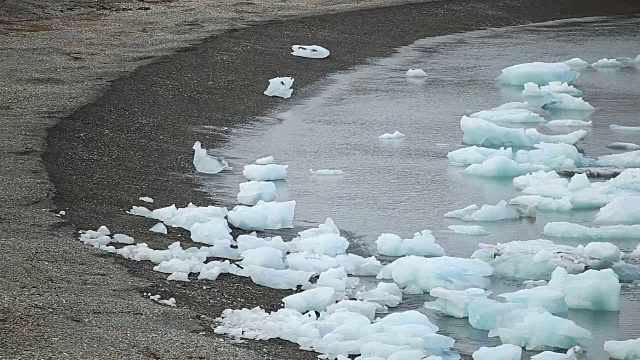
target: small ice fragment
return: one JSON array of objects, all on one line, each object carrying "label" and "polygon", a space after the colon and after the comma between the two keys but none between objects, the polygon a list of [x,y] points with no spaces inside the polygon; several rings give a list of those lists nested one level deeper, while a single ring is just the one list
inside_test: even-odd
[{"label": "small ice fragment", "polygon": [[60,217],[62,216],[65,216],[66,214],[66,212],[65,211],[61,211],[57,214],[56,215]]},{"label": "small ice fragment", "polygon": [[604,351],[608,353],[610,358],[614,359],[627,360],[640,359],[640,338],[636,339],[632,339],[623,341],[606,341],[604,344]]},{"label": "small ice fragment", "polygon": [[376,241],[377,249],[380,254],[388,256],[403,256],[407,255],[426,256],[445,256],[445,251],[441,246],[435,243],[435,239],[430,230],[422,230],[424,231],[415,233],[413,239],[404,239],[394,234],[381,234]]},{"label": "small ice fragment", "polygon": [[603,58],[592,64],[593,67],[606,68],[612,68],[619,67],[622,65],[621,64],[618,60],[614,59]]},{"label": "small ice fragment", "polygon": [[270,202],[275,200],[276,196],[276,188],[274,182],[260,181],[251,181],[247,182],[239,183],[239,192],[237,196],[237,199],[240,204],[247,205],[255,205],[259,201]]},{"label": "small ice fragment", "polygon": [[255,164],[260,165],[266,165],[274,163],[275,160],[273,156],[270,156],[266,157],[260,158],[255,161]]},{"label": "small ice fragment", "polygon": [[493,347],[482,347],[478,350],[473,353],[472,356],[474,360],[520,360],[522,353],[522,347],[510,344],[504,344],[499,346]]},{"label": "small ice fragment", "polygon": [[490,205],[486,204],[479,208],[474,204],[465,208],[446,213],[444,216],[451,218],[458,218],[464,221],[496,221],[506,219],[515,219],[520,218],[520,215],[516,209],[507,205],[506,201],[502,200],[497,205]]},{"label": "small ice fragment", "polygon": [[640,126],[625,126],[613,124],[611,124],[610,127],[612,130],[625,131],[634,131],[632,132],[640,131]]},{"label": "small ice fragment", "polygon": [[294,309],[302,313],[304,313],[311,310],[320,312],[321,311],[325,311],[328,307],[336,302],[336,293],[335,289],[328,287],[320,287],[314,289],[306,290],[300,293],[293,294],[282,299],[285,305],[285,308]]},{"label": "small ice fragment", "polygon": [[410,69],[406,72],[406,76],[409,77],[428,77],[428,74],[422,69]]},{"label": "small ice fragment", "polygon": [[379,139],[400,139],[405,137],[406,136],[398,131],[393,132],[395,133],[386,133],[380,136],[379,135]]},{"label": "small ice fragment", "polygon": [[582,348],[578,346],[574,346],[565,353],[560,353],[548,351],[545,351],[531,357],[531,360],[578,360],[583,358],[578,355],[583,353]]},{"label": "small ice fragment", "polygon": [[97,230],[97,231],[99,234],[107,236],[110,235],[110,230],[105,226],[100,226]]},{"label": "small ice fragment", "polygon": [[221,158],[219,159],[212,156],[208,155],[206,149],[204,149],[199,141],[196,141],[193,146],[194,152],[193,163],[196,171],[203,173],[212,174],[218,173],[224,170],[232,170],[232,169],[225,160]]},{"label": "small ice fragment", "polygon": [[555,93],[551,95],[551,101],[541,107],[546,110],[567,110],[586,111],[590,111],[595,110],[593,106],[579,97],[574,97],[568,94],[562,93]]},{"label": "small ice fragment", "polygon": [[326,58],[330,55],[330,51],[323,47],[316,45],[292,45],[292,55],[301,57],[319,59]]},{"label": "small ice fragment", "polygon": [[489,233],[483,228],[485,227],[482,226],[460,225],[451,225],[447,227],[456,233],[472,235],[485,235]]},{"label": "small ice fragment", "polygon": [[134,238],[126,235],[124,234],[115,234],[112,239],[119,243],[126,244],[133,244],[134,242]]},{"label": "small ice fragment", "polygon": [[344,171],[340,170],[328,169],[323,169],[317,170],[309,169],[309,171],[311,174],[318,175],[329,175],[327,176],[334,175],[344,175]]},{"label": "small ice fragment", "polygon": [[541,91],[549,93],[564,93],[573,96],[582,96],[582,91],[578,90],[574,86],[570,85],[565,82],[553,81],[547,85],[539,87]]},{"label": "small ice fragment", "polygon": [[550,121],[545,124],[547,126],[554,127],[591,127],[592,125],[592,121],[572,120],[564,119],[560,119],[562,120],[554,120]]},{"label": "small ice fragment", "polygon": [[590,65],[589,64],[589,63],[579,58],[573,58],[571,59],[563,62],[572,68],[578,70],[585,68]]},{"label": "small ice fragment", "polygon": [[264,165],[250,164],[244,166],[243,172],[243,176],[250,180],[255,181],[269,181],[282,180],[286,178],[288,165],[270,164]]},{"label": "small ice fragment", "polygon": [[607,148],[619,150],[636,150],[640,149],[640,145],[634,143],[620,142],[614,142],[607,145]]},{"label": "small ice fragment", "polygon": [[522,96],[529,97],[542,97],[550,95],[550,92],[542,90],[539,85],[533,82],[529,82],[525,84],[524,85],[524,89],[521,93]]},{"label": "small ice fragment", "polygon": [[565,63],[551,63],[536,62],[514,65],[502,70],[502,74],[496,79],[499,83],[510,85],[518,85],[522,86],[526,83],[533,82],[539,85],[545,85],[552,81],[559,81],[571,84],[576,80],[578,73]]},{"label": "small ice fragment", "polygon": [[291,77],[278,77],[269,80],[269,87],[265,90],[264,94],[268,96],[274,96],[284,98],[286,99],[291,97],[293,90],[291,87],[295,79]]},{"label": "small ice fragment", "polygon": [[167,280],[180,281],[187,282],[191,281],[188,278],[188,273],[182,272],[172,272],[167,278]]},{"label": "small ice fragment", "polygon": [[635,168],[640,167],[640,150],[636,150],[627,152],[609,155],[602,156],[598,157],[596,164],[600,166],[620,167],[629,168]]},{"label": "small ice fragment", "polygon": [[287,269],[283,270],[279,270],[251,265],[247,267],[248,273],[254,283],[264,286],[277,289],[291,289],[295,290],[300,285],[305,286],[309,284],[309,279],[313,274],[312,272],[298,271]]},{"label": "small ice fragment", "polygon": [[167,229],[165,225],[161,222],[160,222],[156,224],[151,228],[148,230],[150,231],[158,233],[167,234]]},{"label": "small ice fragment", "polygon": [[158,303],[169,306],[174,307],[176,306],[176,302],[175,298],[171,297],[173,298],[171,298],[167,300],[157,300]]},{"label": "small ice fragment", "polygon": [[153,203],[154,201],[154,199],[150,197],[139,197],[139,200],[149,203]]}]

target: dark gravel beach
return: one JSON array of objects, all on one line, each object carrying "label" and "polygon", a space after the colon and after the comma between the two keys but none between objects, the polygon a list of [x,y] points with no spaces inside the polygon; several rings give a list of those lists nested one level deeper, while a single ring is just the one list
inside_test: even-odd
[{"label": "dark gravel beach", "polygon": [[[368,58],[389,55],[396,48],[422,38],[465,31],[575,17],[640,13],[640,2],[633,0],[504,0],[456,0],[431,2],[259,23],[246,28],[227,30],[200,43],[137,69],[132,75],[113,81],[101,97],[60,120],[48,132],[43,160],[48,174],[34,172],[28,176],[42,177],[44,192],[53,192],[55,211],[65,210],[64,220],[51,221],[49,210],[28,221],[37,236],[50,233],[56,241],[43,241],[34,253],[15,255],[8,251],[2,255],[0,282],[7,289],[0,301],[0,358],[62,358],[65,351],[72,358],[167,358],[314,359],[316,354],[298,350],[296,345],[280,341],[231,343],[212,334],[213,319],[225,309],[260,306],[275,310],[288,292],[261,287],[242,277],[222,276],[214,282],[166,282],[166,274],[154,272],[150,263],[138,263],[94,251],[78,244],[76,231],[107,225],[113,232],[124,233],[159,249],[177,240],[192,247],[188,232],[171,229],[168,235],[157,235],[147,230],[156,222],[124,213],[134,205],[146,205],[137,200],[141,195],[155,198],[153,208],[171,205],[186,206],[189,202],[224,206],[201,191],[192,164],[192,145],[197,139],[210,149],[219,148],[239,126],[251,126],[253,121],[286,101],[262,95],[268,79],[277,76],[295,76],[294,97],[301,97],[327,74],[366,63]],[[319,44],[333,51],[331,57],[320,62],[288,55],[292,44]],[[131,302],[146,291],[177,299],[177,308],[164,308],[150,301]],[[8,225],[1,241],[16,243],[32,229]],[[92,298],[88,291],[104,286],[111,290]],[[72,283],[89,271],[92,277],[79,284]],[[22,204],[44,207],[25,196]],[[2,223],[11,223],[11,216],[4,215]],[[45,183],[47,175],[53,184],[51,189]],[[86,305],[92,304],[104,302],[104,308]],[[36,300],[37,306],[22,305]]]}]

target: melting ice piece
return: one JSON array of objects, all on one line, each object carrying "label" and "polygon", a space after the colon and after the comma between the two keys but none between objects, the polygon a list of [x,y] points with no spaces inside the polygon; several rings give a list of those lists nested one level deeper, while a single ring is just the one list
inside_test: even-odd
[{"label": "melting ice piece", "polygon": [[573,120],[565,119],[562,119],[558,120],[553,120],[546,123],[545,125],[551,127],[591,127],[592,125],[592,121]]},{"label": "melting ice piece", "polygon": [[208,244],[214,244],[216,240],[232,240],[231,229],[230,229],[226,220],[218,218],[212,218],[211,220],[205,223],[195,223],[190,230],[191,234],[190,236],[193,241]]},{"label": "melting ice piece", "polygon": [[581,274],[571,275],[563,268],[559,267],[553,273],[550,281],[549,286],[561,289],[565,292],[568,306],[573,309],[603,310],[606,311],[620,311],[620,292],[621,286],[619,282],[618,277],[612,269],[596,270],[588,270]]},{"label": "melting ice piece", "polygon": [[528,174],[514,178],[513,183],[515,188],[521,190],[529,187],[543,185],[560,185],[564,187],[568,186],[568,179],[562,178],[554,171],[547,172],[543,171],[539,171],[534,173]]},{"label": "melting ice piece", "polygon": [[542,106],[543,109],[548,110],[571,110],[586,111],[590,111],[595,110],[593,106],[581,98],[572,96],[568,94],[560,93],[555,93],[551,95],[551,101],[548,103]]},{"label": "melting ice piece", "polygon": [[304,313],[311,310],[320,312],[326,310],[326,308],[336,302],[336,290],[330,287],[320,287],[318,288],[308,290],[285,297],[281,300],[285,303],[285,308],[289,308],[294,309],[302,313]]},{"label": "melting ice piece", "polygon": [[375,289],[357,292],[355,296],[358,300],[366,301],[376,303],[382,306],[393,307],[397,307],[402,301],[402,290],[394,283],[390,283],[380,282]]},{"label": "melting ice piece", "polygon": [[559,81],[571,84],[576,80],[578,73],[565,63],[551,63],[536,62],[514,65],[502,70],[502,74],[496,79],[499,83],[510,85],[516,85],[523,86],[525,83],[532,82],[538,85],[545,85],[553,81]]},{"label": "melting ice piece", "polygon": [[222,207],[209,206],[205,207],[200,207],[190,204],[184,208],[178,208],[174,205],[158,209],[151,211],[144,207],[133,206],[128,213],[134,215],[142,216],[158,220],[170,226],[179,227],[190,230],[193,225],[197,223],[206,223],[214,219],[224,219],[228,212],[226,208]]},{"label": "melting ice piece", "polygon": [[565,353],[560,353],[548,351],[545,351],[531,357],[531,360],[581,360],[580,354],[584,353],[583,349],[578,346],[575,346],[571,348]]},{"label": "melting ice piece", "polygon": [[593,67],[606,68],[614,68],[619,67],[621,66],[621,62],[617,61],[619,60],[613,59],[603,58],[592,64]]},{"label": "melting ice piece", "polygon": [[194,166],[198,172],[210,174],[218,173],[224,170],[232,170],[232,169],[225,160],[221,158],[219,159],[212,156],[208,155],[206,150],[202,148],[202,144],[197,140],[193,146],[194,152],[193,162]]},{"label": "melting ice piece", "polygon": [[363,276],[375,276],[379,273],[383,266],[376,258],[372,256],[368,258],[361,257],[355,254],[341,254],[336,256],[336,259],[340,265],[340,266],[344,267],[348,274],[352,275]]},{"label": "melting ice piece", "polygon": [[448,228],[456,233],[472,235],[485,235],[489,233],[484,229],[484,227],[483,226],[461,225],[449,225]]},{"label": "melting ice piece", "polygon": [[579,58],[573,58],[571,59],[563,62],[572,68],[578,70],[585,68],[589,66],[589,63]]},{"label": "melting ice piece", "polygon": [[344,254],[349,245],[348,239],[340,236],[340,231],[331,218],[327,218],[324,224],[320,224],[318,228],[314,228],[299,232],[299,236],[293,239],[290,243],[290,250],[293,252],[306,252],[316,254],[327,255],[331,257],[335,257],[339,254]]},{"label": "melting ice piece", "polygon": [[503,303],[483,297],[481,298],[472,299],[467,305],[469,322],[475,329],[489,330],[497,328],[502,317],[513,310],[520,309],[526,309],[528,305],[519,303]]},{"label": "melting ice piece", "polygon": [[597,165],[602,166],[606,166],[624,168],[635,168],[640,167],[640,150],[635,150],[637,151],[633,151],[616,154],[602,156],[598,157]]},{"label": "melting ice piece", "polygon": [[462,148],[449,152],[447,156],[450,162],[454,165],[467,165],[483,163],[486,160],[493,157],[500,156],[511,158],[513,157],[513,152],[511,148],[506,148],[502,147],[499,149],[480,147],[474,145],[474,146]]},{"label": "melting ice piece", "polygon": [[344,295],[348,291],[350,292],[359,282],[359,278],[355,277],[349,278],[344,268],[342,266],[337,268],[331,268],[321,273],[316,283],[317,286],[322,287],[329,287],[333,288],[336,292]]},{"label": "melting ice piece", "polygon": [[474,204],[465,208],[446,213],[444,216],[451,218],[458,218],[464,221],[496,221],[506,219],[516,219],[520,217],[520,215],[516,209],[507,205],[506,201],[502,200],[497,205],[490,205],[486,204],[479,208]]},{"label": "melting ice piece", "polygon": [[439,287],[431,290],[430,295],[438,299],[432,302],[425,302],[423,307],[430,309],[437,310],[451,316],[458,318],[469,317],[468,308],[469,302],[479,298],[485,298],[491,293],[482,289],[475,288],[471,288],[463,290],[449,290]]},{"label": "melting ice piece", "polygon": [[154,201],[154,199],[149,197],[139,197],[139,200],[150,203],[153,203]]},{"label": "melting ice piece", "polygon": [[317,275],[326,271],[331,268],[335,268],[340,266],[336,258],[325,255],[305,252],[294,252],[286,256],[286,260],[287,268],[293,270],[311,272]]},{"label": "melting ice piece", "polygon": [[637,224],[640,223],[640,206],[638,206],[640,200],[640,196],[626,196],[622,197],[617,197],[612,200],[608,204],[601,208],[596,217],[595,221],[600,222],[606,222],[629,223]]},{"label": "melting ice piece", "polygon": [[553,81],[547,85],[540,87],[541,90],[550,93],[563,93],[568,94],[572,96],[582,96],[583,92],[579,90],[565,82],[564,83],[559,81]]},{"label": "melting ice piece", "polygon": [[243,172],[243,176],[250,180],[255,181],[268,181],[281,180],[286,178],[288,165],[270,164],[264,165],[250,164],[244,166]]},{"label": "melting ice piece", "polygon": [[493,347],[482,347],[478,350],[473,353],[472,356],[474,360],[520,360],[522,353],[522,347],[510,344],[504,344],[499,346]]},{"label": "melting ice piece", "polygon": [[117,234],[113,235],[113,240],[118,243],[125,244],[133,244],[134,242],[134,238],[126,235],[124,234]]},{"label": "melting ice piece", "polygon": [[525,84],[524,85],[524,89],[521,93],[523,96],[528,97],[544,97],[550,95],[550,91],[543,91],[538,84],[537,84],[533,82],[529,82]]},{"label": "melting ice piece", "polygon": [[191,281],[188,279],[188,273],[180,272],[174,272],[167,277],[167,280],[172,281],[178,281],[187,282]]},{"label": "melting ice piece", "polygon": [[499,336],[502,342],[516,345],[524,347],[528,350],[567,349],[581,344],[591,337],[591,333],[587,330],[577,325],[573,321],[558,317],[547,312],[541,313],[534,311],[530,311],[519,321],[515,321],[507,327],[502,327],[489,331],[489,337]]},{"label": "melting ice piece", "polygon": [[615,359],[627,360],[638,359],[640,358],[640,338],[636,339],[632,339],[624,341],[606,341],[604,344],[604,351],[608,353],[610,358]]},{"label": "melting ice piece", "polygon": [[410,69],[406,72],[406,76],[409,77],[428,77],[428,74],[422,69]]},{"label": "melting ice piece", "polygon": [[167,234],[167,229],[165,225],[163,223],[159,222],[149,229],[149,231],[165,234]]},{"label": "melting ice piece", "polygon": [[568,306],[565,300],[565,292],[549,286],[539,286],[528,289],[524,289],[510,293],[504,293],[497,296],[502,297],[508,302],[513,303],[521,303],[528,306],[541,307],[553,314],[564,314],[568,313]]},{"label": "melting ice piece", "polygon": [[327,307],[325,314],[329,315],[333,314],[337,312],[346,312],[357,313],[366,316],[370,322],[374,320],[376,312],[381,306],[376,303],[366,301],[348,300],[343,300],[338,302]]},{"label": "melting ice piece", "polygon": [[541,170],[549,169],[546,166],[529,163],[519,163],[507,157],[501,156],[494,156],[479,164],[473,164],[469,166],[462,171],[463,174],[487,177],[514,177]]},{"label": "melting ice piece", "polygon": [[275,160],[273,156],[270,156],[266,157],[260,158],[255,161],[255,164],[260,165],[266,165],[274,163]]},{"label": "melting ice piece", "polygon": [[239,205],[228,213],[228,221],[235,227],[245,230],[258,230],[288,228],[293,228],[293,220],[296,203],[295,201],[281,202],[267,202],[260,201],[255,205],[250,207]]},{"label": "melting ice piece", "polygon": [[454,290],[460,290],[473,287],[482,288],[487,288],[490,282],[488,278],[493,272],[492,267],[486,263],[479,260],[448,257],[444,256],[440,257],[429,258],[414,256],[407,256],[398,259],[384,267],[377,276],[378,279],[391,279],[402,288],[407,288],[413,286],[422,291],[427,292],[434,288],[439,287]]},{"label": "melting ice piece", "polygon": [[242,260],[239,264],[245,267],[252,265],[279,270],[284,270],[285,268],[282,251],[281,250],[266,246],[247,250],[241,253]]},{"label": "melting ice piece", "polygon": [[379,135],[379,139],[400,139],[405,137],[406,136],[398,131],[393,132],[395,133],[386,133],[380,136]]},{"label": "melting ice piece", "polygon": [[276,236],[272,238],[258,238],[255,232],[254,233],[248,234],[239,235],[236,240],[239,252],[241,253],[245,251],[262,247],[266,246],[271,247],[277,249],[281,251],[283,256],[287,253],[289,248],[289,244],[283,240],[280,236]]},{"label": "melting ice piece", "polygon": [[636,131],[640,131],[640,126],[625,126],[613,124],[611,124],[610,127],[613,130],[626,131],[630,131],[634,132]]},{"label": "melting ice piece", "polygon": [[472,118],[480,118],[487,121],[494,122],[525,123],[544,123],[546,120],[538,114],[526,109],[516,108],[515,109],[487,110],[477,112],[468,116]]},{"label": "melting ice piece", "polygon": [[555,199],[541,196],[537,195],[523,195],[512,199],[509,202],[509,204],[514,205],[519,205],[529,207],[534,207],[539,210],[546,211],[569,211],[573,209],[573,206],[571,202],[571,197],[567,196],[560,199]]},{"label": "melting ice piece", "polygon": [[269,80],[269,87],[265,90],[264,94],[268,96],[286,98],[284,99],[290,98],[293,91],[291,88],[295,79],[291,77],[278,77]]},{"label": "melting ice piece", "polygon": [[337,175],[344,175],[344,171],[340,170],[326,169],[315,170],[315,172],[313,169],[309,169],[310,174],[326,176]]},{"label": "melting ice piece", "polygon": [[403,256],[407,255],[426,256],[445,256],[445,251],[441,246],[435,243],[435,239],[430,230],[423,230],[423,231],[415,233],[413,239],[404,239],[394,234],[381,234],[376,241],[377,249],[380,254],[388,256]]},{"label": "melting ice piece", "polygon": [[586,157],[580,153],[576,147],[572,145],[560,143],[544,143],[534,144],[535,149],[531,150],[518,150],[515,155],[514,160],[521,164],[537,164],[556,169],[581,167],[594,165],[595,161]]},{"label": "melting ice piece", "polygon": [[528,129],[504,128],[482,119],[463,116],[460,123],[462,129],[464,133],[463,142],[472,145],[478,145],[490,147],[505,146],[520,146],[529,147],[541,142],[552,143],[565,143],[573,145],[585,138],[588,133],[585,129],[581,129],[571,133],[562,135],[545,135],[532,128]]},{"label": "melting ice piece", "polygon": [[631,150],[635,150],[640,149],[640,145],[632,143],[622,142],[614,142],[607,145],[607,148],[614,149]]},{"label": "melting ice piece", "polygon": [[274,183],[265,181],[251,181],[247,182],[239,183],[239,192],[237,197],[238,202],[244,205],[255,205],[259,201],[269,202],[275,200],[276,196],[276,188]]},{"label": "melting ice piece", "polygon": [[319,59],[326,58],[330,55],[330,51],[323,47],[315,45],[309,45],[311,46],[303,45],[292,45],[292,55],[301,57]]},{"label": "melting ice piece", "polygon": [[584,247],[584,254],[591,258],[610,261],[615,263],[621,260],[622,255],[620,249],[615,245],[611,243],[607,242],[591,242]]},{"label": "melting ice piece", "polygon": [[617,225],[597,227],[589,227],[573,223],[563,222],[552,222],[546,224],[544,228],[544,234],[547,236],[571,238],[578,238],[598,240],[607,239],[632,240],[640,239],[640,224],[634,225]]},{"label": "melting ice piece", "polygon": [[295,290],[298,286],[305,286],[309,284],[309,278],[314,274],[310,272],[296,271],[288,269],[280,270],[251,265],[247,267],[248,273],[254,283],[264,286],[277,289],[291,289]]}]

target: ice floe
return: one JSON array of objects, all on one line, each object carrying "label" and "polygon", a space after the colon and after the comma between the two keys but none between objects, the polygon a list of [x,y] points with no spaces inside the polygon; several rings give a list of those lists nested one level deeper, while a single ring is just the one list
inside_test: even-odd
[{"label": "ice floe", "polygon": [[479,164],[490,158],[500,156],[502,157],[513,158],[513,152],[511,148],[506,148],[502,147],[498,149],[480,147],[473,145],[475,146],[465,147],[449,152],[447,156],[450,162],[454,165],[464,165]]},{"label": "ice floe", "polygon": [[256,205],[250,207],[242,205],[235,206],[228,214],[228,221],[235,227],[245,230],[263,230],[270,229],[293,228],[293,220],[296,203],[295,201],[279,202],[267,202],[259,201]]},{"label": "ice floe", "polygon": [[621,287],[618,277],[612,269],[594,270],[589,270],[580,274],[570,274],[563,268],[559,267],[553,273],[548,286],[560,289],[565,292],[566,296],[565,298],[569,308],[576,309],[615,311],[620,311],[620,291]]},{"label": "ice floe", "polygon": [[292,45],[292,55],[301,57],[319,59],[326,58],[330,55],[330,51],[323,47],[316,45]]},{"label": "ice floe", "polygon": [[435,243],[435,239],[430,230],[424,230],[414,234],[413,238],[409,239],[402,239],[401,237],[394,234],[381,234],[376,241],[377,249],[380,254],[388,256],[403,256],[407,255],[426,256],[445,256],[445,251],[441,246]]},{"label": "ice floe", "polygon": [[274,183],[266,181],[251,181],[247,182],[239,183],[239,192],[237,196],[237,199],[240,204],[247,205],[255,205],[259,201],[267,202],[274,201],[276,197],[276,188]]},{"label": "ice floe", "polygon": [[507,68],[503,69],[501,74],[496,80],[500,83],[511,85],[517,85],[522,86],[528,82],[532,82],[538,85],[545,85],[553,81],[565,82],[569,84],[573,84],[579,74],[568,65],[564,63],[551,63],[536,62],[514,65]]},{"label": "ice floe", "polygon": [[295,78],[289,77],[275,77],[277,78],[270,79],[268,87],[264,92],[265,95],[274,97],[289,98],[291,97],[293,91],[292,86]]},{"label": "ice floe", "polygon": [[302,313],[309,311],[319,311],[317,312],[325,311],[327,307],[336,302],[336,290],[330,287],[318,287],[318,288],[306,290],[283,298],[282,300],[285,306],[285,308],[294,309]]},{"label": "ice floe", "polygon": [[623,168],[636,168],[640,167],[640,150],[633,151],[621,153],[602,156],[598,157],[596,164],[600,166],[605,166]]},{"label": "ice floe", "polygon": [[551,101],[543,105],[543,109],[548,110],[567,110],[586,111],[590,111],[594,110],[594,107],[586,101],[579,97],[575,97],[568,94],[562,93],[554,93],[549,97],[551,97]]},{"label": "ice floe", "polygon": [[224,170],[233,170],[224,159],[220,158],[216,158],[207,154],[207,152],[199,141],[196,141],[193,146],[194,152],[193,162],[194,166],[198,172],[210,174],[215,174],[220,172]]},{"label": "ice floe", "polygon": [[344,171],[340,170],[332,169],[322,169],[318,170],[308,169],[311,174],[322,176],[342,175],[345,175]]},{"label": "ice floe", "polygon": [[545,236],[572,238],[576,238],[598,240],[610,239],[627,240],[640,240],[640,224],[636,225],[616,225],[596,227],[589,227],[573,223],[565,222],[552,222],[545,224],[544,231]]},{"label": "ice floe", "polygon": [[487,121],[494,122],[517,123],[544,123],[546,120],[538,114],[526,109],[518,108],[512,109],[503,109],[495,110],[497,109],[479,111],[468,116],[471,118],[479,118]]},{"label": "ice floe", "polygon": [[394,139],[401,139],[405,137],[406,136],[398,131],[393,132],[395,133],[386,133],[382,135],[379,136],[379,139],[387,140]]},{"label": "ice floe", "polygon": [[429,294],[437,299],[432,302],[425,302],[424,307],[429,309],[436,310],[453,317],[460,318],[469,317],[468,307],[469,303],[480,298],[486,298],[491,293],[483,289],[475,288],[470,288],[463,290],[448,290],[442,287],[438,287],[431,290]]},{"label": "ice floe", "polygon": [[546,123],[545,125],[551,127],[591,127],[592,125],[592,121],[573,120],[569,119],[561,119],[557,120],[553,120]]},{"label": "ice floe", "polygon": [[555,352],[547,351],[542,352],[531,357],[531,360],[578,360],[582,359],[581,355],[584,352],[582,348],[578,346],[571,347],[566,353],[559,353]]},{"label": "ice floe", "polygon": [[428,74],[422,69],[409,69],[408,71],[407,69],[406,76],[409,77],[417,77],[421,78],[428,77]]},{"label": "ice floe", "polygon": [[493,347],[482,347],[478,350],[473,353],[472,356],[474,360],[520,360],[522,355],[522,347],[510,344],[504,344],[499,346]]},{"label": "ice floe", "polygon": [[267,165],[271,164],[275,162],[275,160],[273,156],[269,156],[261,158],[260,158],[255,161],[255,164],[260,165]]},{"label": "ice floe", "polygon": [[163,234],[167,234],[167,229],[165,225],[163,223],[159,222],[160,223],[157,223],[152,227],[148,230],[150,231]]},{"label": "ice floe", "polygon": [[286,178],[288,165],[284,165],[276,164],[271,163],[271,164],[262,165],[254,164],[245,165],[243,171],[243,176],[249,180],[254,181],[267,181],[282,180]]},{"label": "ice floe", "polygon": [[568,311],[568,306],[565,298],[565,294],[562,290],[549,286],[538,286],[528,289],[524,289],[514,292],[501,294],[498,296],[503,298],[510,303],[520,303],[528,306],[539,307],[543,308],[553,314],[566,314]]},{"label": "ice floe", "polygon": [[563,62],[572,68],[578,70],[584,69],[585,68],[589,66],[589,63],[579,58],[573,58],[571,59]]},{"label": "ice floe", "polygon": [[610,358],[613,359],[627,360],[640,359],[640,338],[636,339],[632,339],[623,341],[606,341],[604,344],[604,351],[607,352]]},{"label": "ice floe", "polygon": [[625,131],[629,131],[633,132],[640,131],[640,126],[625,126],[613,124],[611,124],[610,127],[612,130]]},{"label": "ice floe", "polygon": [[449,225],[448,228],[456,233],[462,234],[475,235],[485,235],[489,233],[482,227],[484,226],[467,225]]},{"label": "ice floe", "polygon": [[298,233],[299,236],[293,239],[290,243],[290,251],[295,252],[305,252],[313,254],[327,255],[331,257],[335,257],[340,254],[344,254],[349,245],[348,240],[340,235],[340,231],[331,218],[327,218],[324,224],[320,224],[317,228],[308,229]]},{"label": "ice floe", "polygon": [[243,260],[238,263],[244,267],[252,265],[279,270],[284,270],[285,268],[282,251],[273,247],[265,246],[262,247],[246,250],[241,253]]},{"label": "ice floe", "polygon": [[401,289],[394,283],[388,283],[382,282],[377,284],[376,288],[366,291],[360,291],[355,294],[355,298],[362,301],[366,301],[375,303],[381,306],[392,307],[397,307],[401,303],[403,298]]},{"label": "ice floe", "polygon": [[619,150],[636,150],[640,149],[640,145],[634,143],[620,142],[614,142],[607,145],[607,148]]},{"label": "ice floe", "polygon": [[446,213],[444,216],[450,218],[457,218],[466,221],[496,221],[506,219],[515,219],[520,218],[519,212],[513,207],[508,206],[506,201],[502,200],[498,204],[494,205],[485,204],[480,208],[474,204],[464,208]]},{"label": "ice floe", "polygon": [[617,197],[611,200],[608,204],[601,208],[596,216],[595,221],[602,222],[629,223],[640,223],[640,206],[637,205],[640,203],[640,196],[626,196],[622,197]]}]

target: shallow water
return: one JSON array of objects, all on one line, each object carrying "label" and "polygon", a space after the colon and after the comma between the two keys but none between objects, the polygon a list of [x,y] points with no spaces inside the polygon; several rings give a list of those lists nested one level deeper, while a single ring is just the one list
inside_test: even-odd
[{"label": "shallow water", "polygon": [[[479,242],[492,243],[543,238],[543,227],[549,221],[566,221],[588,224],[594,219],[596,211],[577,211],[566,213],[539,212],[536,220],[504,221],[482,224],[490,234],[485,236],[454,234],[446,226],[463,222],[442,217],[444,213],[473,204],[492,204],[518,196],[509,179],[501,180],[462,176],[459,168],[448,165],[447,153],[462,146],[459,122],[463,114],[497,106],[510,101],[523,101],[518,88],[498,86],[494,81],[501,69],[514,64],[537,61],[556,62],[578,57],[592,63],[603,57],[636,57],[640,51],[640,18],[622,19],[598,19],[557,22],[467,33],[421,40],[388,58],[372,60],[369,65],[333,75],[318,85],[309,98],[289,102],[286,111],[273,116],[267,125],[244,130],[219,152],[238,169],[260,157],[273,155],[279,163],[290,164],[287,182],[280,182],[278,200],[297,200],[296,219],[298,226],[319,223],[330,215],[340,228],[349,232],[360,251],[375,254],[375,240],[381,233],[389,232],[408,237],[416,231],[430,228],[450,256],[469,257]],[[582,72],[575,85],[584,92],[584,98],[596,108],[596,112],[540,112],[547,120],[571,118],[594,121],[589,137],[578,146],[589,157],[615,153],[605,145],[617,141],[640,143],[640,133],[612,131],[609,124],[637,126],[640,109],[640,70],[638,65],[629,65],[620,69],[603,71],[590,68]],[[571,311],[570,318],[593,333],[593,340],[586,346],[589,359],[606,359],[601,347],[605,340],[640,338],[640,291],[623,288],[622,312]],[[457,349],[468,354],[484,345],[499,345],[497,338],[487,340],[486,331],[472,329],[466,321],[442,316],[424,309],[443,332],[457,339]],[[239,170],[218,178],[210,191],[234,204],[238,183],[244,181]],[[496,293],[512,291],[521,284],[494,279],[492,289]],[[422,68],[430,74],[426,81],[405,78],[407,68]],[[344,169],[344,176],[314,176],[307,171],[311,169]],[[428,296],[413,296],[403,303],[400,309],[419,308]],[[380,141],[378,135],[396,130],[405,134],[407,138],[397,141]],[[617,242],[621,249],[635,248],[636,242]],[[582,241],[553,239],[556,243],[575,245]],[[556,132],[542,125],[538,130],[550,134]]]}]

